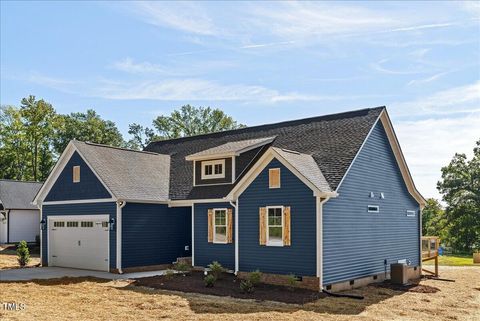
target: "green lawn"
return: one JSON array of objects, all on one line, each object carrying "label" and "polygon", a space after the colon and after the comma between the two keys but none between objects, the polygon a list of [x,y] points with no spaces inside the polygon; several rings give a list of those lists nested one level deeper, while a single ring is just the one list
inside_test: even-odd
[{"label": "green lawn", "polygon": [[[480,266],[480,264],[473,264],[473,255],[460,255],[456,254],[456,255],[443,256],[439,256],[439,265],[442,266],[471,266],[475,265],[476,266]],[[434,260],[430,260],[430,261],[423,262],[424,265],[434,265]]]}]

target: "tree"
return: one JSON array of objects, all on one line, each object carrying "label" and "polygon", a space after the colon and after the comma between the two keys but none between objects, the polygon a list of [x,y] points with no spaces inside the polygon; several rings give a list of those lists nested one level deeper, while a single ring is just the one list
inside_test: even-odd
[{"label": "tree", "polygon": [[443,199],[447,204],[445,213],[449,226],[449,239],[450,243],[455,250],[465,252],[470,251],[475,247],[480,247],[480,140],[478,140],[474,149],[474,155],[472,159],[468,160],[465,154],[455,154],[449,165],[442,168],[442,180],[437,183],[437,188],[443,195]]},{"label": "tree", "polygon": [[124,146],[124,141],[122,136],[114,122],[102,119],[94,110],[90,109],[85,113],[78,112],[59,116],[58,129],[53,141],[54,150],[58,155],[62,153],[70,141],[74,139],[82,141],[87,141],[95,143],[110,145],[118,147]]},{"label": "tree", "polygon": [[45,161],[40,159],[39,155],[51,155],[48,153],[39,153],[40,147],[48,145],[49,139],[53,136],[56,119],[56,113],[51,104],[48,103],[43,100],[36,100],[35,96],[31,95],[27,98],[22,98],[20,111],[23,118],[24,125],[26,126],[26,138],[31,149],[31,168],[33,180],[39,180],[38,163]]},{"label": "tree", "polygon": [[159,116],[152,122],[160,137],[167,139],[183,137],[222,131],[245,127],[245,125],[237,123],[233,118],[227,115],[219,109],[206,108],[202,107],[196,107],[188,105],[183,105],[180,110],[173,111],[170,116]]},{"label": "tree", "polygon": [[448,223],[445,216],[445,212],[440,203],[435,199],[429,198],[424,209],[422,211],[422,235],[427,236],[439,236],[442,242],[446,242],[448,238],[447,237],[448,230],[447,227]]},{"label": "tree", "polygon": [[129,125],[129,129],[128,133],[133,136],[126,144],[126,147],[131,149],[140,150],[144,149],[151,141],[161,140],[162,138],[160,136],[156,135],[153,129],[146,127],[144,127],[136,123],[134,123]]}]

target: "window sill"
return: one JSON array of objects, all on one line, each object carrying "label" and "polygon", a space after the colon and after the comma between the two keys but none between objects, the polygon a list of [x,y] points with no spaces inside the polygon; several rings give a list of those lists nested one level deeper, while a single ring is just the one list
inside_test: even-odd
[{"label": "window sill", "polygon": [[214,244],[228,244],[228,242],[226,241],[224,242],[216,241],[211,242]]},{"label": "window sill", "polygon": [[283,247],[284,245],[282,241],[282,243],[278,242],[274,242],[268,243],[267,241],[266,246],[279,247]]}]

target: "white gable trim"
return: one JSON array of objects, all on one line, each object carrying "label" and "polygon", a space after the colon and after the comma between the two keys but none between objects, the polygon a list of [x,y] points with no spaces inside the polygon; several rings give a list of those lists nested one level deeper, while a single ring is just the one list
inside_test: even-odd
[{"label": "white gable trim", "polygon": [[245,190],[256,178],[266,167],[272,160],[276,158],[289,170],[296,176],[307,186],[312,190],[314,196],[333,197],[337,196],[337,192],[326,193],[320,190],[309,180],[304,176],[292,165],[283,157],[272,148],[270,147],[260,158],[250,170],[246,174],[225,198],[227,200],[234,200],[238,198]]},{"label": "white gable trim", "polygon": [[419,203],[422,209],[425,205],[426,201],[416,188],[414,184],[413,179],[409,170],[402,151],[395,133],[390,119],[385,108],[380,114],[367,135],[358,151],[337,187],[336,189],[337,193],[343,182],[347,176],[349,172],[370,136],[378,122],[381,122],[387,135],[388,140],[400,169],[403,179],[406,185],[409,192],[415,199]]},{"label": "white gable trim", "polygon": [[108,187],[99,176],[82,154],[77,148],[71,140],[67,146],[52,170],[50,174],[45,182],[35,197],[32,203],[37,204],[44,201],[45,198],[48,194],[60,175],[64,169],[66,165],[74,153],[77,152],[80,156],[97,178],[111,195],[112,199],[116,199],[116,197]]}]

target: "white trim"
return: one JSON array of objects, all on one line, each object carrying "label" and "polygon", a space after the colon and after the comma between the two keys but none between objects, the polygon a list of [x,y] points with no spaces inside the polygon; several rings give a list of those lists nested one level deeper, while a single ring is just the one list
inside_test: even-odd
[{"label": "white trim", "polygon": [[115,222],[116,226],[116,267],[118,271],[118,273],[122,274],[123,273],[122,268],[122,263],[121,265],[122,259],[122,210],[124,206],[125,206],[127,202],[123,201],[119,201],[117,202],[116,211],[116,218]]},{"label": "white trim", "polygon": [[[285,226],[284,221],[284,206],[282,205],[280,206],[266,206],[266,246],[271,246],[282,247],[284,246],[283,235]],[[281,226],[282,230],[281,237],[281,242],[276,241],[272,243],[269,239],[269,224],[268,220],[269,214],[269,209],[281,209]],[[275,225],[276,228],[279,225]]]},{"label": "white trim", "polygon": [[196,161],[193,161],[193,185],[195,188],[196,184]]},{"label": "white trim", "polygon": [[416,215],[416,211],[414,210],[406,210],[406,216],[409,217],[415,217]]},{"label": "white trim", "polygon": [[189,155],[185,157],[185,160],[188,161],[204,161],[208,160],[219,159],[223,158],[223,159],[232,157],[237,156],[238,156],[238,154],[234,152],[230,152],[226,153],[221,153],[213,154],[198,156]]},{"label": "white trim", "polygon": [[235,181],[235,177],[236,173],[235,169],[236,165],[236,157],[234,156],[232,156],[232,163],[231,161],[232,167],[232,176],[231,183],[233,184]]},{"label": "white trim", "polygon": [[[225,159],[215,159],[217,160],[201,161],[201,179],[203,180],[216,179],[221,178],[225,178],[225,170],[226,172],[225,163]],[[221,165],[222,171],[220,174],[215,174],[215,166],[217,165]],[[205,167],[208,166],[212,166],[212,174],[209,174],[209,175],[205,173]]]},{"label": "white trim", "polygon": [[221,198],[219,199],[209,199],[181,200],[171,200],[168,202],[168,206],[171,207],[186,207],[194,205],[192,204],[209,203],[225,203],[227,199]]},{"label": "white trim", "polygon": [[234,208],[235,212],[234,214],[235,232],[235,240],[234,244],[235,254],[235,268],[234,273],[237,274],[239,270],[239,237],[238,239],[239,234],[238,221],[239,205],[239,201],[237,198],[236,203],[234,203],[230,201],[230,205]]},{"label": "white trim", "polygon": [[194,233],[195,229],[195,223],[194,225],[195,219],[194,215],[195,213],[195,206],[193,203],[191,206],[191,244],[192,248],[191,250],[191,254],[192,260],[191,258],[192,266],[193,268],[195,265],[195,237]]},{"label": "white trim", "polygon": [[[43,218],[43,209],[41,201],[37,206],[39,210],[40,220],[39,219],[40,233],[40,263],[43,267],[43,230],[41,225],[40,224]],[[48,224],[44,224],[47,228],[48,230]],[[48,263],[48,259],[47,257],[47,261]],[[48,231],[47,232],[48,234]]]},{"label": "white trim", "polygon": [[323,199],[317,196],[316,199],[316,245],[317,249],[316,256],[317,254],[316,267],[316,275],[319,279],[319,286],[320,292],[323,288],[323,204],[327,202],[329,199],[328,197]]},{"label": "white trim", "polygon": [[209,184],[211,183],[203,184],[197,184],[194,186],[209,186],[224,185],[232,185],[232,182],[226,182],[224,183],[213,183]]},{"label": "white trim", "polygon": [[116,202],[116,199],[112,198],[109,198],[105,199],[92,199],[78,200],[58,201],[48,201],[41,203],[44,205],[59,205],[74,204],[95,203],[112,202]]},{"label": "white trim", "polygon": [[370,213],[378,213],[380,212],[379,205],[367,205],[367,212]]},{"label": "white trim", "polygon": [[[216,244],[227,244],[228,242],[227,238],[228,220],[228,209],[226,208],[213,208],[213,243]],[[219,211],[224,211],[225,213],[225,241],[217,241],[216,238],[216,212]],[[219,226],[222,227],[222,225]]]}]

